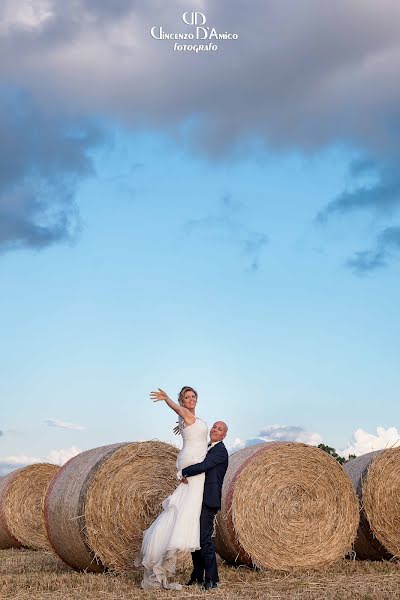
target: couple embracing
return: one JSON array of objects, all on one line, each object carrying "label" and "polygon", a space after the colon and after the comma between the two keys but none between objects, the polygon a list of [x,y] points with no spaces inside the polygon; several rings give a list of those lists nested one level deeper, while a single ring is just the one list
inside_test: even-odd
[{"label": "couple embracing", "polygon": [[172,401],[163,390],[151,392],[150,397],[155,401],[163,401],[179,415],[179,424],[175,432],[182,434],[183,446],[177,458],[177,476],[181,483],[171,495],[164,500],[162,512],[144,533],[141,551],[135,562],[136,567],[143,566],[144,570],[142,585],[144,589],[160,588],[171,589],[182,589],[180,584],[168,581],[175,573],[176,561],[180,554],[188,551],[192,552],[193,569],[188,585],[200,584],[206,590],[217,587],[219,581],[213,539],[214,517],[220,508],[222,484],[228,465],[228,454],[223,442],[228,429],[224,422],[218,421],[211,427],[209,444],[207,423],[196,417],[197,392],[192,388],[185,385],[179,393],[178,403]]}]

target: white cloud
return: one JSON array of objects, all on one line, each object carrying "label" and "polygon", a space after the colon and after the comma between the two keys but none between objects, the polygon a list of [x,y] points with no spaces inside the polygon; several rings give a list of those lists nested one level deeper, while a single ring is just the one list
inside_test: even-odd
[{"label": "white cloud", "polygon": [[354,454],[357,456],[376,450],[383,449],[400,445],[400,433],[396,427],[390,427],[386,430],[384,427],[378,426],[376,431],[376,435],[363,430],[362,428],[357,429],[353,434],[353,438],[347,447],[343,450],[339,452],[346,457],[350,454]]},{"label": "white cloud", "polygon": [[62,465],[66,462],[71,458],[75,456],[81,452],[79,448],[72,446],[73,447],[56,450],[52,450],[47,456],[47,461],[55,464]]},{"label": "white cloud", "polygon": [[275,425],[271,425],[260,431],[259,438],[263,441],[285,441],[300,442],[312,445],[317,445],[322,442],[322,438],[320,434],[315,432],[309,432],[298,426]]},{"label": "white cloud", "polygon": [[61,428],[66,429],[79,431],[83,431],[87,428],[81,425],[63,421],[56,419],[48,419],[44,421],[44,423],[51,427]]},{"label": "white cloud", "polygon": [[71,458],[83,451],[74,446],[68,448],[51,450],[46,457],[39,458],[37,457],[26,455],[13,455],[4,457],[0,457],[0,477],[18,468],[37,463],[48,462],[62,466],[61,465],[66,462]]},{"label": "white cloud", "polygon": [[47,19],[51,18],[53,14],[50,1],[48,0],[23,0],[19,2],[15,2],[12,0],[5,0],[2,10],[2,18],[0,22],[0,31],[3,30],[5,32],[19,29],[23,29],[33,30],[39,28]]},{"label": "white cloud", "polygon": [[0,459],[1,462],[7,461],[8,463],[18,465],[22,465],[31,464],[39,462],[42,460],[33,456],[25,455],[12,455]]},{"label": "white cloud", "polygon": [[231,453],[244,448],[245,446],[245,442],[238,437],[236,437],[232,445],[228,447],[228,452]]},{"label": "white cloud", "polygon": [[251,438],[244,441],[238,437],[235,438],[233,445],[229,447],[229,451],[232,452],[261,443],[275,441],[300,442],[316,446],[322,442],[322,438],[320,434],[315,432],[309,432],[298,426],[294,426],[278,425],[276,424],[268,426],[261,430],[255,438]]}]

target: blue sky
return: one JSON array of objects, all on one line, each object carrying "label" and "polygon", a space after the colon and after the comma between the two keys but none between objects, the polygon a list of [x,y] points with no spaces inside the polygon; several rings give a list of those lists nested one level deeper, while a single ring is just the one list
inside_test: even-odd
[{"label": "blue sky", "polygon": [[[73,21],[58,2],[39,3],[32,14],[26,2],[6,3],[1,19],[0,42],[18,58],[21,46],[30,48],[32,61],[1,66],[0,75],[0,284],[1,376],[0,467],[2,471],[43,458],[61,462],[79,450],[118,441],[152,439],[173,440],[174,417],[165,406],[149,401],[149,392],[159,386],[175,398],[182,385],[193,385],[199,392],[198,414],[207,420],[224,419],[229,425],[228,446],[239,448],[253,440],[286,439],[331,445],[360,452],[397,442],[399,305],[398,146],[390,126],[397,118],[390,72],[399,45],[390,22],[377,21],[373,3],[357,10],[345,1],[336,6],[344,49],[335,55],[327,40],[318,39],[319,53],[308,54],[303,27],[328,27],[329,17],[310,2],[300,2],[311,19],[307,26],[294,14],[293,27],[274,40],[274,21],[285,23],[285,5],[255,3],[254,12],[243,21],[243,5],[222,3],[218,10],[205,1],[195,5],[226,28],[240,32],[237,46],[220,44],[217,54],[176,56],[168,43],[152,40],[147,30],[159,20],[178,30],[182,3],[177,2],[160,14],[152,1],[140,9],[127,1],[111,6],[80,1]],[[349,69],[359,79],[370,94],[357,96],[348,86]],[[97,36],[105,33],[103,71],[97,53]],[[261,18],[272,35],[267,44],[258,38]],[[340,21],[353,19],[354,31],[341,30]],[[123,70],[132,71],[132,81],[122,79]],[[90,66],[93,73],[92,87],[86,83]],[[63,24],[69,34],[62,37],[58,25]],[[140,59],[132,49],[142,47]],[[397,5],[387,2],[394,15]]]}]

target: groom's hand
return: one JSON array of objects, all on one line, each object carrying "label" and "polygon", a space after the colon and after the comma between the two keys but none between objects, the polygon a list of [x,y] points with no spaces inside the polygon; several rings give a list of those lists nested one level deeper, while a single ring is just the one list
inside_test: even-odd
[{"label": "groom's hand", "polygon": [[188,484],[188,479],[186,477],[182,477],[181,482],[181,483],[186,484]]}]

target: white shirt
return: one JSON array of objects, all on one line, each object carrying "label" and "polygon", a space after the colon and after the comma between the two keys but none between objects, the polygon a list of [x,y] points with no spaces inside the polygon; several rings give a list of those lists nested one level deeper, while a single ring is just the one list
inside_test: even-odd
[{"label": "white shirt", "polygon": [[217,444],[221,442],[223,440],[219,440],[219,441],[214,442],[209,445],[208,448],[207,452]]}]

